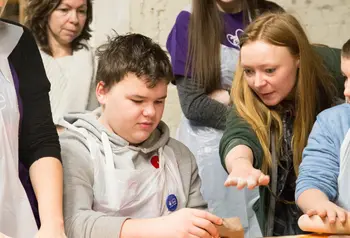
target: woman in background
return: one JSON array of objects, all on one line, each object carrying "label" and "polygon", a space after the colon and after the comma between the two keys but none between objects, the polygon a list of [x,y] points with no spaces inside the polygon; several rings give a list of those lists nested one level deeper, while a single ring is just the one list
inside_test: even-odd
[{"label": "woman in background", "polygon": [[26,25],[30,28],[34,35],[38,44],[48,78],[51,84],[50,98],[54,124],[57,124],[60,118],[65,114],[71,112],[82,112],[87,109],[91,110],[98,106],[94,93],[94,54],[87,41],[90,39],[91,35],[90,23],[92,22],[92,4],[91,0],[29,0],[27,10]]},{"label": "woman in background", "polygon": [[[306,35],[301,25],[292,15],[284,13],[280,14],[266,14],[257,19],[248,26],[240,39],[240,59],[232,88],[232,99],[234,106],[227,123],[227,127],[220,145],[224,155],[223,162],[230,174],[226,182],[225,186],[234,186],[240,189],[247,187],[251,189],[260,186],[260,197],[253,207],[256,213],[264,236],[273,236],[294,235],[303,232],[298,228],[297,220],[302,213],[296,205],[294,196],[296,179],[299,169],[302,151],[305,146],[317,113],[338,103],[336,85],[344,81],[337,82],[327,67],[338,68],[340,56],[335,53],[340,51],[323,46],[316,47],[310,44]],[[325,51],[329,52],[326,66],[320,56]]]}]

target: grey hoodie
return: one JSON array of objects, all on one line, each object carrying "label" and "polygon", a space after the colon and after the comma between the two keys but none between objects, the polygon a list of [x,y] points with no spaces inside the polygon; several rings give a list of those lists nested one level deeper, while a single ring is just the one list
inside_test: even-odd
[{"label": "grey hoodie", "polygon": [[[78,114],[71,114],[65,117],[59,124],[69,128],[60,134],[61,149],[64,172],[64,208],[65,228],[68,238],[78,238],[82,237],[91,238],[112,238],[119,237],[122,226],[125,220],[131,217],[119,217],[93,210],[94,192],[94,165],[88,148],[87,141],[83,135],[72,129],[72,127],[79,128],[83,128],[98,141],[101,153],[104,154],[102,143],[100,139],[103,131],[108,135],[113,153],[113,159],[115,164],[120,168],[134,166],[135,169],[142,169],[151,166],[150,160],[150,156],[161,147],[168,146],[173,150],[178,166],[186,200],[186,207],[202,209],[206,209],[206,202],[204,201],[200,192],[200,181],[194,156],[191,153],[183,144],[169,137],[169,130],[166,124],[161,121],[156,129],[146,141],[137,147],[131,145],[122,138],[115,134],[110,132],[101,124],[97,120],[100,114],[98,109],[92,113]],[[114,153],[122,147],[127,149],[121,154]]]}]

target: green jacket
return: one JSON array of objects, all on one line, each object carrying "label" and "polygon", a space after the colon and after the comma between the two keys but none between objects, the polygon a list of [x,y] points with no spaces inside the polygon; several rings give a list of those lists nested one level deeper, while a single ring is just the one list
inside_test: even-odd
[{"label": "green jacket", "polygon": [[[238,145],[246,145],[252,149],[254,157],[254,167],[260,169],[262,165],[263,153],[260,143],[255,133],[247,122],[238,115],[234,109],[233,109],[228,117],[226,128],[220,143],[220,155],[222,164],[226,170],[225,161],[226,156],[231,149]],[[344,78],[341,73],[340,66],[340,50],[323,46],[315,46],[314,49],[323,59],[325,64],[329,71],[335,79],[337,90],[338,88],[338,97],[344,98],[343,92],[344,90]],[[263,235],[266,235],[266,221],[269,208],[266,204],[270,199],[270,192],[266,187],[260,186],[260,199],[254,204],[253,208],[256,213]]]}]

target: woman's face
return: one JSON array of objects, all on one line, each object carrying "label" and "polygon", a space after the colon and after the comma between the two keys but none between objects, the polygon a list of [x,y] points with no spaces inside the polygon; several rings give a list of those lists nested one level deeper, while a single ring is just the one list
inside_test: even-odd
[{"label": "woman's face", "polygon": [[294,87],[296,82],[297,73],[299,66],[299,59],[291,55],[291,54],[287,47],[284,47],[273,45],[260,40],[247,43],[241,48],[241,63],[244,73],[244,77],[251,89],[252,89],[265,105],[270,106],[275,106],[281,102],[290,94]]},{"label": "woman's face", "polygon": [[48,27],[49,41],[55,40],[59,45],[70,45],[72,41],[78,37],[81,33],[83,29],[86,22],[87,16],[87,0],[62,0],[60,4],[52,13],[49,17],[48,23]]}]

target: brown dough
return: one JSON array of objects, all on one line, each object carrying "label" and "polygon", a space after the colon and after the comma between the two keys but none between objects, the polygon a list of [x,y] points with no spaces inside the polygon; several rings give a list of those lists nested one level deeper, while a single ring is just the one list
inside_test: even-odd
[{"label": "brown dough", "polygon": [[308,215],[304,215],[299,218],[298,223],[299,227],[304,231],[314,232],[316,233],[337,234],[345,234],[350,235],[350,219],[348,218],[346,222],[343,224],[341,223],[337,220],[335,224],[329,224],[328,220],[327,218],[323,220],[318,216],[317,215],[310,217]]},{"label": "brown dough", "polygon": [[244,238],[244,230],[240,222],[239,218],[235,217],[231,218],[224,218],[223,220],[223,224],[220,226],[216,225],[217,228],[219,232],[220,237],[223,238]]}]

